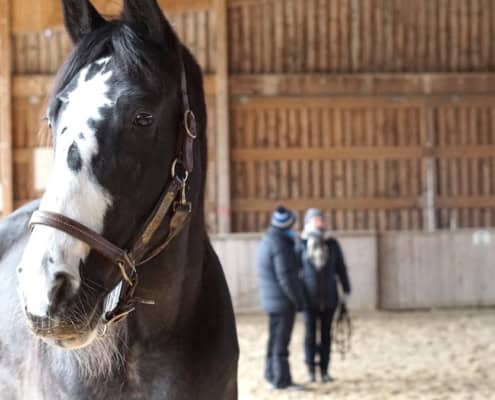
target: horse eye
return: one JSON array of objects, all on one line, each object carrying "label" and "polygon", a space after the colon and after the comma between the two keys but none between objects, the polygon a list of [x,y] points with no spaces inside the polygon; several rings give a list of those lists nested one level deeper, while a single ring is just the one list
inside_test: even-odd
[{"label": "horse eye", "polygon": [[142,127],[149,127],[153,122],[153,117],[150,113],[141,112],[136,115],[133,123],[137,126]]}]

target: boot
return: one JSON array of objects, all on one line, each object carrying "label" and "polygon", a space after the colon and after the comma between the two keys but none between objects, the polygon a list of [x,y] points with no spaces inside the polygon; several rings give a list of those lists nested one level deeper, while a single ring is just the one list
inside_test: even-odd
[{"label": "boot", "polygon": [[308,382],[311,383],[315,383],[316,381],[315,368],[313,367],[309,367],[308,370]]},{"label": "boot", "polygon": [[328,383],[334,381],[334,378],[330,376],[327,372],[322,372],[321,375],[321,379],[322,383]]}]

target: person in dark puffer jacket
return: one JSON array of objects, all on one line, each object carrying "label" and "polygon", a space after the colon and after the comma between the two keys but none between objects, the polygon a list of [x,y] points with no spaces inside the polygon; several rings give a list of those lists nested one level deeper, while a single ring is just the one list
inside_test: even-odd
[{"label": "person in dark puffer jacket", "polygon": [[[315,383],[315,357],[319,352],[319,363],[322,382],[328,382],[333,379],[328,374],[331,350],[331,330],[334,313],[339,303],[339,297],[338,282],[341,286],[343,294],[340,301],[346,301],[351,289],[346,266],[341,248],[337,240],[326,235],[323,214],[321,210],[315,209],[309,209],[305,216],[305,226],[301,241],[298,246],[298,251],[301,261],[304,290],[306,300],[305,319],[305,358],[308,369],[309,381]],[[316,328],[319,322],[320,328],[320,342],[318,345],[316,339],[317,335]]]},{"label": "person in dark puffer jacket", "polygon": [[295,221],[295,214],[283,207],[278,207],[273,214],[271,224],[260,243],[257,256],[257,269],[262,309],[269,315],[269,336],[266,359],[265,378],[275,389],[301,389],[302,387],[293,383],[291,376],[289,364],[289,347],[296,311],[302,310],[304,303],[304,297],[302,285],[298,276],[299,270],[298,258],[295,249],[295,235],[291,229]]}]

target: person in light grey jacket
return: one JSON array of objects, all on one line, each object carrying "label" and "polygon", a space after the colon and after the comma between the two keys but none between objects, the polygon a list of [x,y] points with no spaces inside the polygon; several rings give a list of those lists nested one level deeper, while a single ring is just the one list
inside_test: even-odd
[{"label": "person in light grey jacket", "polygon": [[[305,217],[305,228],[298,246],[298,251],[301,261],[301,273],[307,307],[304,312],[305,322],[305,356],[308,369],[309,381],[314,383],[316,366],[315,359],[319,353],[319,364],[322,382],[330,382],[329,368],[332,338],[331,334],[333,317],[340,301],[345,301],[351,290],[350,283],[342,250],[337,240],[329,235],[325,230],[324,218],[322,210],[312,208],[308,210]],[[317,328],[318,324],[320,328],[319,343],[317,343]],[[339,297],[339,284],[343,295]]]}]

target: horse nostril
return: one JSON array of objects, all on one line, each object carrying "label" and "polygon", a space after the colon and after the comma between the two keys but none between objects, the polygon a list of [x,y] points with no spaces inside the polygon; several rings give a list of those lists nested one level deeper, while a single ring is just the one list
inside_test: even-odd
[{"label": "horse nostril", "polygon": [[51,306],[55,307],[62,302],[69,296],[70,290],[70,279],[68,274],[64,273],[57,273],[55,276],[53,285],[48,296]]}]

